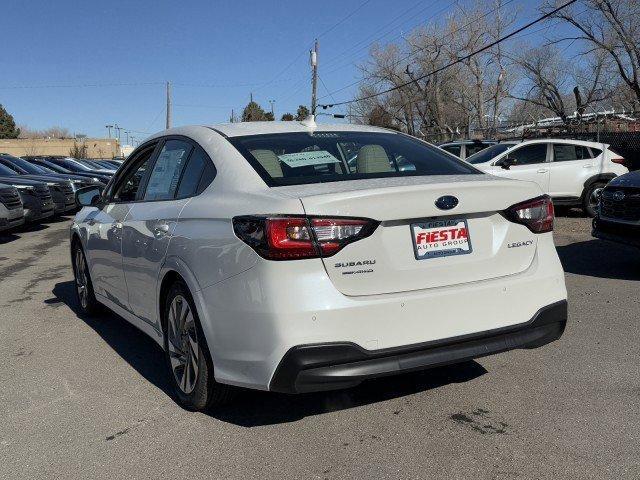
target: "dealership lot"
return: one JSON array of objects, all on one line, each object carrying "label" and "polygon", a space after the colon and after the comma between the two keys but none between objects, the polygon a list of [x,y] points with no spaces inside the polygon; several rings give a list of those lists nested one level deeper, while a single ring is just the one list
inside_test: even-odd
[{"label": "dealership lot", "polygon": [[187,413],[170,399],[161,352],[151,340],[111,313],[99,319],[82,319],[77,316],[68,249],[68,217],[31,230],[0,237],[0,354],[4,360],[0,375],[0,478],[321,478],[640,478],[640,412],[639,325],[640,250],[591,239],[589,218],[558,218],[555,239],[566,273],[570,313],[568,329],[560,340],[535,351],[515,351],[447,368],[377,380],[348,391],[292,396],[243,391],[234,405],[206,415]]}]

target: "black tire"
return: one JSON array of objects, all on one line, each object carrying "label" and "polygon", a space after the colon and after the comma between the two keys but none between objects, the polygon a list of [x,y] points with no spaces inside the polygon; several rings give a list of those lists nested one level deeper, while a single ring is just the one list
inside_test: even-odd
[{"label": "black tire", "polygon": [[[232,387],[215,382],[214,371],[210,353],[191,294],[183,281],[177,280],[169,289],[164,301],[163,312],[165,358],[168,370],[169,380],[176,400],[183,408],[193,411],[201,411],[227,403],[232,399],[234,391]],[[185,302],[188,309],[185,314]],[[184,321],[180,321],[184,314]]]},{"label": "black tire", "polygon": [[607,184],[603,182],[595,182],[586,187],[583,196],[583,210],[586,215],[592,218],[596,216],[597,212],[597,198],[596,193],[600,190]]},{"label": "black tire", "polygon": [[72,267],[73,265],[75,291],[79,309],[83,315],[93,316],[101,312],[102,306],[96,299],[86,259],[84,252],[78,240],[73,242],[72,255]]}]

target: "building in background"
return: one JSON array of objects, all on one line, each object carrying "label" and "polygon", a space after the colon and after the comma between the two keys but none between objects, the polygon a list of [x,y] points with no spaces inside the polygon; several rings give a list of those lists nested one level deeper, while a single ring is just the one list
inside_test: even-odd
[{"label": "building in background", "polygon": [[57,156],[69,156],[74,148],[86,146],[86,153],[85,158],[108,158],[121,157],[122,153],[118,140],[113,138],[76,138],[42,138],[38,139],[26,138],[20,138],[16,139],[0,139],[0,152],[7,153],[16,156],[44,156],[48,155]]}]

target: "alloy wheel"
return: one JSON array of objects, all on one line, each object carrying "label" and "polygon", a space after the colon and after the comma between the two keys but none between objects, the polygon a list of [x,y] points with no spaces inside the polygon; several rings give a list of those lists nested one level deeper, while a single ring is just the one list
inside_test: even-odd
[{"label": "alloy wheel", "polygon": [[85,311],[88,307],[89,297],[88,287],[86,265],[83,254],[81,249],[77,247],[75,255],[75,277],[77,293],[81,306]]},{"label": "alloy wheel", "polygon": [[188,302],[182,295],[176,295],[170,305],[168,316],[168,347],[172,373],[181,391],[185,394],[190,394],[195,387],[198,377],[198,361],[199,353],[198,336],[195,321]]}]

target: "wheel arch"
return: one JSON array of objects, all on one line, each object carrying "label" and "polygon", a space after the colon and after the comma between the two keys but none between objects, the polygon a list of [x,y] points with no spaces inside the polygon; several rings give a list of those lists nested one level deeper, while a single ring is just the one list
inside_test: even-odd
[{"label": "wheel arch", "polygon": [[600,174],[594,175],[590,177],[584,182],[583,186],[585,189],[597,182],[603,182],[607,183],[616,177],[616,175],[612,173],[604,173]]}]

